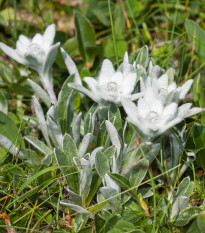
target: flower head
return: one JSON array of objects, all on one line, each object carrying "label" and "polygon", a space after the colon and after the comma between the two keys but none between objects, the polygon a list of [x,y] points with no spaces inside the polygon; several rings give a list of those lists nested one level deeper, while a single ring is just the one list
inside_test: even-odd
[{"label": "flower head", "polygon": [[142,73],[140,79],[140,90],[141,96],[138,100],[137,105],[132,102],[126,98],[122,99],[122,104],[128,116],[127,119],[141,131],[145,138],[150,140],[164,133],[175,125],[182,121],[185,118],[191,116],[200,112],[204,109],[200,108],[191,108],[192,104],[188,103],[178,107],[180,100],[184,99],[190,88],[194,80],[189,80],[185,82],[182,86],[178,87],[174,80],[174,71],[172,68],[166,71],[162,69],[157,65],[153,65],[152,61],[150,61],[147,73],[145,68],[138,64],[136,65],[138,69],[141,69]]},{"label": "flower head", "polygon": [[135,64],[130,64],[127,53],[126,52],[123,62],[120,66],[115,72],[115,70],[110,60],[106,59],[104,60],[102,65],[101,70],[97,79],[90,77],[85,77],[84,80],[87,83],[89,90],[76,84],[69,84],[69,86],[87,95],[100,104],[105,105],[111,102],[121,106],[121,98],[124,97],[129,98],[133,100],[139,98],[138,94],[132,95],[134,89],[137,82],[137,75],[135,71]]},{"label": "flower head", "polygon": [[160,99],[164,105],[174,102],[178,103],[181,100],[183,100],[191,87],[193,80],[189,80],[184,83],[181,87],[178,87],[176,83],[174,81],[174,70],[171,68],[166,71],[168,72],[166,72],[157,65],[153,66],[152,62],[150,62],[148,70],[148,75],[144,69],[144,71],[142,76],[140,79],[140,88],[143,95],[146,95],[146,92],[151,90],[152,88],[152,92],[154,92],[156,96]]},{"label": "flower head", "polygon": [[165,106],[160,98],[156,98],[155,94],[150,89],[150,93],[147,92],[145,96],[139,99],[137,105],[127,99],[122,99],[122,104],[128,116],[127,119],[141,131],[145,138],[149,139],[149,140],[154,138],[164,133],[168,130],[175,125],[179,123],[185,118],[197,114],[203,110],[200,108],[191,108],[192,104],[188,103],[183,105],[179,107],[177,103],[173,102]]},{"label": "flower head", "polygon": [[38,33],[31,39],[23,35],[20,35],[19,38],[16,43],[16,49],[13,49],[3,43],[0,42],[0,47],[6,54],[14,59],[18,62],[27,66],[36,71],[41,75],[44,71],[45,65],[49,65],[45,63],[47,62],[50,55],[50,53],[54,50],[59,47],[60,43],[56,43],[58,44],[52,46],[54,40],[55,34],[55,24],[50,24],[52,25],[48,26],[43,35],[42,35]]}]

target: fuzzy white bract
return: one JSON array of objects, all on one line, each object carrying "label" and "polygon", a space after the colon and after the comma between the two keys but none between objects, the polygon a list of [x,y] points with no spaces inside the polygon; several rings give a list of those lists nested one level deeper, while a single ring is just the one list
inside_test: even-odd
[{"label": "fuzzy white bract", "polygon": [[179,123],[185,118],[197,114],[203,110],[200,108],[191,108],[192,104],[188,103],[183,105],[179,107],[177,103],[173,102],[166,105],[165,106],[163,102],[160,97],[155,95],[155,91],[152,88],[148,87],[143,97],[139,99],[137,105],[126,98],[122,100],[122,104],[128,116],[127,119],[129,121],[139,129],[142,133],[145,139],[151,140],[160,135],[164,133],[169,129]]},{"label": "fuzzy white bract", "polygon": [[132,94],[136,85],[137,81],[137,74],[135,70],[136,68],[135,64],[129,64],[128,54],[126,52],[123,62],[120,66],[115,72],[115,70],[110,60],[105,59],[102,64],[101,70],[97,79],[90,77],[85,77],[84,80],[87,83],[89,90],[76,84],[69,84],[69,86],[87,95],[91,98],[96,102],[102,105],[107,105],[110,103],[114,103],[121,106],[121,99],[122,97],[134,100],[138,99],[142,94]]},{"label": "fuzzy white bract", "polygon": [[175,81],[174,83],[174,70],[171,68],[166,72],[157,65],[153,66],[152,62],[150,62],[148,70],[148,75],[144,69],[144,71],[142,76],[140,79],[140,87],[142,95],[146,95],[146,92],[151,88],[153,92],[157,95],[164,105],[170,104],[171,102],[175,102],[177,103],[184,99],[186,95],[191,87],[193,80],[191,79],[185,82],[182,86],[178,87],[176,83]]},{"label": "fuzzy white bract", "polygon": [[58,43],[52,46],[54,40],[55,34],[55,26],[56,25],[52,24],[48,26],[43,35],[42,35],[38,33],[31,39],[23,35],[20,35],[19,38],[16,43],[16,49],[13,49],[3,43],[0,42],[0,48],[9,56],[18,62],[29,67],[34,70],[38,72],[40,76],[42,75],[46,61],[48,60],[50,52],[57,47],[59,47],[60,43]]}]

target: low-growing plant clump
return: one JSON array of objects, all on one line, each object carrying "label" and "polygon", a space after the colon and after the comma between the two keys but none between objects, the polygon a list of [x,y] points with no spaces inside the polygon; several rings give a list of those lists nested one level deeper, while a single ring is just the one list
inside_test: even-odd
[{"label": "low-growing plant clump", "polygon": [[[203,69],[201,75],[194,70],[193,75],[188,74],[197,56],[198,62],[204,61],[204,54],[200,52],[205,48],[201,38],[205,33],[194,21],[185,18],[185,27],[188,38],[181,38],[187,49],[188,39],[192,44],[192,57],[183,76],[183,64],[176,67],[177,60],[165,64],[153,53],[161,53],[148,45],[138,46],[142,42],[135,43],[134,34],[128,25],[129,31],[132,41],[130,47],[122,49],[120,42],[123,33],[116,30],[116,21],[123,16],[118,14],[113,22],[113,9],[126,18],[130,24],[129,6],[133,1],[111,3],[106,0],[108,15],[104,15],[100,10],[105,2],[100,0],[95,9],[95,16],[98,20],[92,22],[98,26],[99,34],[103,27],[111,27],[113,48],[108,50],[110,45],[107,46],[103,55],[101,46],[96,40],[94,29],[89,20],[79,11],[74,11],[74,18],[76,37],[71,37],[64,43],[58,39],[60,33],[56,31],[55,23],[48,25],[43,33],[37,33],[31,38],[23,34],[18,37],[14,46],[8,46],[6,42],[0,42],[0,47],[3,52],[15,61],[11,67],[2,62],[0,81],[4,91],[0,96],[0,161],[1,165],[0,180],[1,189],[0,194],[1,205],[0,214],[0,232],[43,232],[116,233],[127,232],[146,233],[193,232],[198,233],[205,232],[204,170],[205,164],[204,154],[205,142],[204,93],[202,87]],[[13,107],[9,102],[15,96],[18,99]],[[175,30],[174,25],[171,32],[171,40],[173,40]],[[155,42],[148,36],[151,44],[155,47]],[[146,23],[141,24],[147,33]],[[17,80],[10,78],[18,75]],[[166,47],[165,52],[171,52]]]}]

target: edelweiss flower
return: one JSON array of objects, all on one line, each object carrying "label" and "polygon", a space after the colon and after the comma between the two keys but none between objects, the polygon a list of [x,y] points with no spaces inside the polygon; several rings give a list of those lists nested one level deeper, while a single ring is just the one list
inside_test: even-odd
[{"label": "edelweiss flower", "polygon": [[191,108],[192,104],[188,103],[178,107],[177,103],[174,102],[164,106],[160,98],[158,100],[153,92],[148,93],[143,97],[138,100],[137,107],[134,103],[127,99],[122,99],[122,104],[128,116],[127,119],[140,130],[147,139],[152,139],[162,134],[172,127],[180,122],[185,118],[201,112],[203,110],[200,108]]},{"label": "edelweiss flower", "polygon": [[121,97],[125,97],[129,99],[134,100],[138,99],[141,95],[140,93],[131,95],[134,90],[137,80],[137,75],[135,71],[135,64],[130,64],[127,53],[126,52],[123,62],[120,66],[116,72],[110,60],[106,59],[103,62],[100,73],[97,80],[91,77],[85,77],[84,80],[87,84],[90,90],[87,89],[82,86],[73,83],[68,85],[73,88],[87,95],[95,101],[103,105],[107,105],[110,101],[118,105],[121,105]]},{"label": "edelweiss flower", "polygon": [[[20,35],[18,40],[17,41],[16,45],[16,49],[13,49],[3,43],[0,43],[0,47],[6,54],[14,59],[18,62],[25,65],[38,72],[40,76],[42,75],[46,68],[47,71],[54,61],[57,50],[58,46],[59,48],[60,43],[56,43],[56,44],[52,46],[54,40],[55,34],[55,25],[53,24],[49,26],[48,26],[43,35],[42,35],[38,33],[31,39],[23,35]],[[52,57],[51,55],[52,52]]]},{"label": "edelweiss flower", "polygon": [[177,85],[174,81],[174,71],[171,67],[165,74],[163,69],[162,69],[157,65],[153,66],[151,61],[149,67],[149,72],[148,77],[145,71],[143,77],[140,78],[140,87],[141,91],[145,96],[147,91],[150,91],[150,88],[154,90],[151,91],[155,92],[156,96],[162,100],[163,104],[168,104],[172,102],[176,102],[177,103],[181,100],[185,98],[186,95],[191,87],[193,80],[189,80],[184,83],[181,87],[177,87]]}]

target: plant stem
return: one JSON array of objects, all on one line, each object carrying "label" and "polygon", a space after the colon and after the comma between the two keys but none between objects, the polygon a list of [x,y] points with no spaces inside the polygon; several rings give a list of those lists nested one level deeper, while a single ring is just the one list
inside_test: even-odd
[{"label": "plant stem", "polygon": [[[179,9],[175,8],[174,21],[172,27],[171,35],[170,40],[172,41],[173,40],[174,32],[175,27],[177,19],[178,10]],[[176,5],[177,4],[178,6],[178,0],[177,1]]]}]

